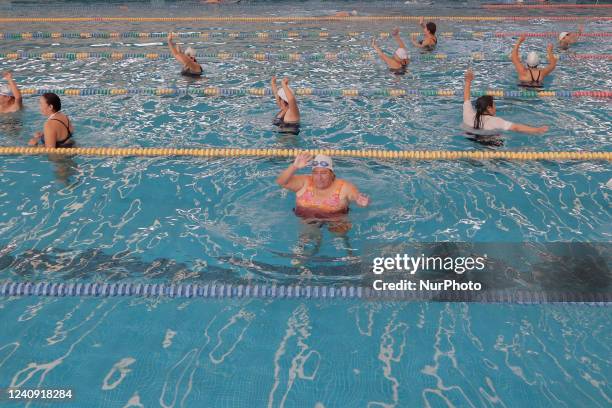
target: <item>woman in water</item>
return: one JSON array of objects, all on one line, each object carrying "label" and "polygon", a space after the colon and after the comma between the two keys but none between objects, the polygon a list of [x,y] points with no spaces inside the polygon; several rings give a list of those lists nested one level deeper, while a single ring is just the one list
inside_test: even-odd
[{"label": "woman in water", "polygon": [[435,35],[437,29],[436,24],[432,22],[424,23],[424,19],[422,16],[419,23],[423,29],[424,39],[417,42],[415,38],[411,36],[411,40],[414,46],[421,49],[425,51],[433,51],[437,43],[437,38]]},{"label": "woman in water", "polygon": [[57,94],[51,93],[45,93],[39,99],[39,105],[41,113],[48,118],[42,132],[36,132],[34,136],[28,143],[31,146],[35,146],[40,143],[46,147],[55,148],[66,148],[73,147],[74,141],[72,138],[74,130],[73,126],[69,118],[61,112],[61,101]]},{"label": "woman in water", "polygon": [[557,64],[557,60],[553,53],[553,44],[548,44],[547,51],[549,64],[544,68],[536,68],[539,64],[539,57],[537,53],[533,51],[528,54],[525,67],[520,60],[519,50],[520,46],[525,40],[526,36],[522,35],[514,46],[511,56],[512,61],[518,74],[519,80],[519,86],[534,88],[538,88],[543,86],[544,78],[552,72],[553,72]]},{"label": "woman in water", "polygon": [[183,69],[181,71],[181,75],[193,77],[199,77],[202,75],[203,71],[202,67],[197,61],[195,57],[196,53],[192,47],[188,47],[183,53],[179,46],[173,43],[173,34],[169,33],[167,41],[170,50],[175,58],[183,65]]},{"label": "woman in water", "polygon": [[404,75],[406,71],[406,67],[410,62],[406,46],[399,34],[399,29],[395,28],[392,32],[392,36],[398,45],[397,49],[391,57],[387,56],[380,48],[373,37],[372,42],[372,46],[381,58],[387,65],[391,72],[397,75]]},{"label": "woman in water", "polygon": [[279,127],[280,131],[284,133],[291,133],[297,135],[300,129],[300,114],[296,99],[292,91],[289,87],[289,78],[284,78],[281,82],[281,88],[277,89],[276,76],[273,76],[271,80],[271,88],[276,102],[280,109],[273,122],[274,125]]},{"label": "woman in water", "polygon": [[570,45],[576,43],[582,34],[584,29],[583,25],[579,25],[578,32],[570,32],[572,33],[564,32],[560,33],[559,38],[559,48],[564,50],[568,50]]},{"label": "woman in water", "polygon": [[15,82],[12,77],[11,73],[7,71],[3,74],[3,78],[7,81],[8,86],[6,85],[0,85],[0,113],[11,113],[19,111],[23,108],[22,101],[22,96]]},{"label": "woman in water", "polygon": [[[308,153],[299,153],[293,163],[277,177],[276,182],[282,187],[296,193],[295,214],[304,219],[307,223],[328,222],[330,231],[341,233],[347,232],[351,225],[345,217],[349,210],[349,203],[353,202],[362,207],[368,206],[370,202],[369,197],[363,194],[351,183],[345,180],[337,178],[335,174],[331,157],[320,155],[314,157]],[[307,166],[312,161],[312,171],[310,175],[295,175],[297,171]]]},{"label": "woman in water", "polygon": [[470,100],[471,92],[471,86],[474,76],[472,71],[468,69],[465,74],[464,100],[463,109],[463,122],[464,128],[468,128],[468,135],[476,137],[472,140],[485,144],[501,145],[502,141],[499,138],[499,134],[493,134],[497,131],[512,131],[533,134],[540,134],[548,131],[548,126],[534,127],[517,123],[513,123],[496,116],[496,107],[492,96],[482,96],[477,99],[475,103],[476,110],[473,108]]}]

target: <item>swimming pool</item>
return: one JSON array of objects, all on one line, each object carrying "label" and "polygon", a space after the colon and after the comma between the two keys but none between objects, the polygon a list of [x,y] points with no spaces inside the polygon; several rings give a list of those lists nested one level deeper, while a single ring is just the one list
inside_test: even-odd
[{"label": "swimming pool", "polygon": [[[65,406],[139,406],[373,406],[606,406],[610,404],[610,315],[608,307],[562,304],[527,305],[349,299],[169,298],[3,297],[0,302],[5,330],[0,335],[0,387],[72,388],[76,398]],[[372,256],[428,242],[461,242],[495,244],[568,242],[609,244],[611,236],[609,161],[411,161],[335,158],[336,172],[373,198],[370,207],[351,209],[352,230],[343,238],[323,230],[310,236],[293,214],[294,196],[278,188],[273,180],[291,161],[283,158],[65,157],[1,156],[0,174],[0,281],[197,284],[360,285],[368,275]],[[611,151],[609,98],[501,98],[496,101],[499,115],[511,121],[551,127],[545,135],[507,134],[502,147],[481,146],[468,140],[460,128],[462,98],[435,95],[403,98],[299,96],[302,124],[299,136],[278,134],[270,122],[277,110],[271,97],[233,96],[62,95],[63,109],[75,123],[79,146],[129,147],[438,150]],[[20,86],[35,88],[267,88],[272,75],[290,77],[290,86],[319,89],[462,89],[464,70],[471,65],[476,75],[474,88],[516,90],[516,75],[506,57],[516,38],[446,38],[441,35],[437,52],[447,57],[430,63],[414,61],[404,77],[391,76],[380,62],[356,58],[333,61],[260,61],[244,58],[204,58],[204,80],[183,79],[173,59],[86,59],[80,60],[0,59],[0,70],[10,69]],[[179,40],[203,52],[332,52],[369,53],[373,33],[387,52],[393,52],[392,41],[378,34],[391,31],[396,22],[352,22],[308,23],[3,23],[2,32],[129,32],[206,31],[224,33],[209,40],[193,38]],[[324,15],[351,7],[365,14],[506,15],[555,15],[555,11],[486,11],[478,3],[438,5],[381,2],[353,3],[314,3],[252,3],[205,10],[211,15],[287,15]],[[167,52],[164,38],[122,38],[0,39],[0,52]],[[611,90],[610,60],[574,59],[567,57],[545,83],[550,90]],[[127,11],[112,4],[69,5],[58,1],[50,16],[87,15],[178,16],[195,15],[196,3],[128,3]],[[439,32],[572,31],[577,23],[537,20],[493,22],[439,21]],[[44,124],[33,96],[25,96],[26,111],[0,120],[0,146],[23,145]],[[569,52],[612,55],[612,42],[608,37],[587,37]],[[304,34],[297,38],[231,37],[228,33],[282,33],[289,29]],[[37,11],[28,3],[12,2],[6,14],[33,17]],[[543,53],[549,38],[528,38],[522,49]],[[585,32],[609,32],[610,21],[587,21]],[[604,252],[606,279],[597,282],[602,293],[609,294],[610,266]],[[524,276],[511,276],[515,286],[535,290]],[[418,27],[414,22],[401,22],[404,39]],[[576,15],[607,15],[605,10],[579,10]],[[484,51],[488,61],[473,61],[469,55]]]}]

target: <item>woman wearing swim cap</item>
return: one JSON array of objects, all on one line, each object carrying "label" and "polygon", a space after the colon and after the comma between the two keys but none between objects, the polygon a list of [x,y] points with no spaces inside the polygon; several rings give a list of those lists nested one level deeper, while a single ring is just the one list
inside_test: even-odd
[{"label": "woman wearing swim cap", "polygon": [[[344,216],[349,212],[349,203],[353,202],[362,207],[368,206],[370,202],[369,197],[361,193],[352,183],[336,177],[331,157],[319,154],[314,157],[308,153],[299,153],[293,163],[278,176],[276,180],[277,184],[296,193],[296,201],[295,214],[307,220],[336,221],[344,221],[343,226],[346,227],[346,222]],[[312,162],[312,171],[310,175],[295,175],[298,170],[305,167]],[[335,225],[330,225],[330,232],[345,232],[345,228]]]},{"label": "woman wearing swim cap", "polygon": [[406,71],[406,66],[410,63],[409,56],[406,46],[399,34],[399,29],[395,28],[392,32],[392,36],[398,45],[398,48],[391,57],[387,56],[380,48],[377,44],[374,37],[371,44],[381,58],[387,65],[391,72],[397,75],[404,75]]},{"label": "woman wearing swim cap", "polygon": [[537,68],[539,64],[539,57],[537,53],[532,51],[528,55],[526,62],[526,67],[522,64],[519,53],[520,45],[525,41],[526,36],[522,35],[514,46],[511,56],[512,61],[518,74],[519,80],[519,86],[534,88],[538,88],[543,86],[543,82],[545,77],[555,70],[557,60],[553,52],[553,45],[548,43],[547,51],[549,64],[544,68]]},{"label": "woman wearing swim cap", "polygon": [[583,32],[583,25],[579,25],[578,32],[564,32],[560,33],[559,38],[559,48],[565,50],[569,49],[569,45],[576,43]]},{"label": "woman wearing swim cap", "polygon": [[276,76],[273,76],[271,80],[271,88],[277,104],[279,106],[280,110],[275,117],[273,124],[279,127],[279,130],[284,133],[299,134],[300,126],[300,114],[296,99],[292,91],[289,87],[289,79],[284,77],[281,83],[281,88],[277,89]]},{"label": "woman wearing swim cap", "polygon": [[488,133],[480,131],[512,131],[533,134],[540,134],[548,131],[548,126],[532,127],[527,125],[510,122],[496,116],[496,108],[493,97],[487,95],[479,97],[475,103],[476,110],[473,108],[470,100],[471,92],[471,86],[474,76],[472,71],[468,69],[465,74],[464,98],[463,111],[463,122],[464,126],[476,132],[467,131],[469,135],[477,137],[473,140],[486,144],[501,145],[501,141],[496,135],[495,139],[491,140],[491,135],[479,134],[480,133]]},{"label": "woman wearing swim cap", "polygon": [[185,76],[194,77],[200,77],[203,72],[202,68],[195,58],[196,54],[195,50],[191,47],[189,47],[183,52],[178,45],[173,43],[173,33],[169,33],[167,39],[169,48],[175,58],[183,65],[183,69],[181,71],[181,75]]},{"label": "woman wearing swim cap", "polygon": [[420,16],[420,25],[423,29],[424,39],[417,42],[415,38],[411,36],[411,41],[415,47],[419,48],[425,51],[433,51],[437,43],[437,38],[435,35],[437,29],[436,24],[432,22],[424,23],[424,18]]},{"label": "woman wearing swim cap", "polygon": [[12,77],[11,73],[7,71],[3,74],[3,78],[7,81],[8,86],[6,85],[0,85],[0,113],[10,113],[20,111],[23,107],[22,100],[22,96],[15,82]]}]

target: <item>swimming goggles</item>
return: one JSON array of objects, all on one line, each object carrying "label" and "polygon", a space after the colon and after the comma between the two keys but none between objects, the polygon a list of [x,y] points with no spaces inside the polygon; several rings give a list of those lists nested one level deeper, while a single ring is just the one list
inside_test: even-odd
[{"label": "swimming goggles", "polygon": [[318,161],[314,160],[312,163],[312,166],[315,167],[328,167],[331,165],[326,161],[322,161],[324,160]]}]

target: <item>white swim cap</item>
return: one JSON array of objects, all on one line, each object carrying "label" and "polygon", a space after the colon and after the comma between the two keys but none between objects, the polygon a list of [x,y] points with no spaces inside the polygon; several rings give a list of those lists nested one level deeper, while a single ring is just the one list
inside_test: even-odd
[{"label": "white swim cap", "polygon": [[187,47],[189,48],[186,48],[184,53],[188,56],[194,57],[196,56],[196,52],[195,51],[192,47]]},{"label": "white swim cap", "polygon": [[11,96],[11,92],[8,86],[4,85],[0,85],[0,95],[9,96]]},{"label": "white swim cap", "polygon": [[537,53],[533,51],[532,51],[528,54],[526,62],[528,67],[532,68],[536,67],[539,63],[539,57]]},{"label": "white swim cap", "polygon": [[288,103],[289,102],[285,92],[284,88],[280,88],[278,91],[278,96],[284,101]]},{"label": "white swim cap", "polygon": [[409,55],[406,49],[404,48],[398,48],[395,52],[395,54],[399,59],[404,60],[409,58]]},{"label": "white swim cap", "polygon": [[330,156],[320,154],[315,156],[314,160],[312,161],[312,165],[313,169],[316,168],[321,168],[328,169],[332,171],[334,171],[333,166],[333,162]]},{"label": "white swim cap", "polygon": [[353,16],[356,16],[358,14],[356,10],[352,10],[350,14]]},{"label": "white swim cap", "polygon": [[570,34],[567,32],[561,32],[559,35],[559,41],[560,41],[568,35]]}]

